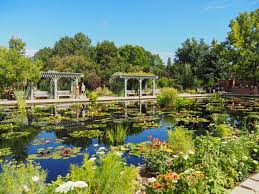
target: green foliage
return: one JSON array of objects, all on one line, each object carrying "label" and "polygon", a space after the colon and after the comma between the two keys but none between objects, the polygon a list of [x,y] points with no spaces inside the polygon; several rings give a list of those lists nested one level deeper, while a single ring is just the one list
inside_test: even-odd
[{"label": "green foliage", "polygon": [[138,169],[132,166],[127,167],[123,164],[123,160],[115,153],[109,153],[108,155],[99,161],[99,165],[95,165],[93,161],[88,159],[88,155],[85,155],[83,165],[81,166],[71,165],[71,172],[68,178],[74,181],[84,181],[88,184],[88,188],[85,191],[85,193],[108,193],[121,194],[121,193],[130,194],[136,192],[137,182]]},{"label": "green foliage", "polygon": [[184,88],[188,88],[193,86],[193,76],[191,66],[190,64],[184,64],[183,73],[183,86]]},{"label": "green foliage", "polygon": [[3,172],[0,175],[0,193],[6,193],[19,194],[24,193],[41,194],[45,194],[46,192],[46,183],[45,185],[46,172],[40,168],[41,167],[37,165],[33,165],[30,161],[26,164],[20,163],[22,164],[18,164],[14,162],[10,163],[7,163],[3,164],[2,168]]},{"label": "green foliage", "polygon": [[106,133],[106,137],[109,142],[113,145],[118,145],[124,143],[125,140],[128,133],[128,129],[122,125],[117,125],[113,128],[109,128],[105,133]]},{"label": "green foliage", "polygon": [[10,40],[9,41],[9,48],[12,49],[16,50],[17,51],[22,54],[24,54],[25,50],[25,46],[26,46],[25,42],[22,41],[22,39],[16,38],[12,36]]},{"label": "green foliage", "polygon": [[110,90],[108,89],[110,88],[104,87],[98,87],[95,91],[98,97],[99,96],[113,96],[113,92]]},{"label": "green foliage", "polygon": [[194,105],[194,100],[186,97],[178,97],[176,103],[176,108],[178,109],[185,108],[189,108]]},{"label": "green foliage", "polygon": [[259,35],[258,37],[259,29],[258,25],[259,15],[259,9],[254,10],[256,11],[246,12],[240,13],[235,19],[231,20],[230,25],[231,30],[228,34],[228,46],[226,49],[225,56],[228,62],[232,62],[229,68],[231,72],[235,74],[239,78],[244,79],[257,80],[256,76],[258,73],[258,57],[259,53],[258,48]]},{"label": "green foliage", "polygon": [[33,82],[37,82],[40,76],[40,72],[41,64],[39,61],[35,61],[35,62],[28,58],[22,55],[17,51],[13,49],[8,49],[0,48],[0,84],[1,82],[0,89],[2,90],[6,90],[7,93],[11,93],[15,90],[21,89],[25,89],[27,82],[28,81]]},{"label": "green foliage", "polygon": [[178,98],[178,93],[176,89],[172,88],[163,88],[162,87],[161,92],[157,97],[157,102],[160,106],[164,107],[175,106]]},{"label": "green foliage", "polygon": [[19,113],[20,112],[25,112],[26,110],[25,111],[26,105],[26,96],[24,91],[16,91],[15,94],[16,99],[18,108]]},{"label": "green foliage", "polygon": [[224,137],[232,135],[233,130],[232,129],[229,125],[225,124],[220,124],[214,127],[214,133],[215,135],[220,137]]},{"label": "green foliage", "polygon": [[83,131],[75,131],[69,134],[71,136],[75,138],[87,137],[88,138],[97,138],[102,136],[103,134],[103,132],[98,130],[87,130]]},{"label": "green foliage", "polygon": [[173,152],[178,153],[176,154],[182,153],[187,154],[193,151],[194,150],[192,138],[192,134],[190,134],[190,132],[186,131],[188,130],[182,127],[176,127],[174,130],[170,131],[168,131],[168,142],[172,147]]},{"label": "green foliage", "polygon": [[221,124],[226,124],[228,123],[229,115],[227,114],[213,113],[211,116],[214,124],[218,125]]},{"label": "green foliage", "polygon": [[95,107],[97,103],[98,96],[97,96],[96,92],[90,91],[88,92],[87,93],[87,97],[89,98],[90,104],[91,107]]}]

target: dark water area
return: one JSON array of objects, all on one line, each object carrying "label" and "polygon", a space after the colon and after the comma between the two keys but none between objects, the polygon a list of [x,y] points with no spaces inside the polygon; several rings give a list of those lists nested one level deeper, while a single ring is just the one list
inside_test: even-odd
[{"label": "dark water area", "polygon": [[[243,119],[246,115],[257,114],[259,109],[259,104],[257,100],[251,99],[225,99],[224,106],[219,109],[218,102],[213,102],[207,99],[196,101],[194,106],[179,110],[172,109],[168,110],[160,109],[155,102],[135,102],[104,104],[99,104],[94,109],[86,105],[79,104],[69,105],[54,105],[30,107],[26,110],[26,114],[23,118],[14,107],[0,107],[0,162],[14,160],[21,161],[32,160],[42,166],[47,172],[47,182],[55,180],[58,175],[65,176],[69,171],[70,164],[81,164],[85,153],[90,157],[94,156],[99,148],[105,147],[108,151],[111,145],[104,138],[106,130],[119,124],[127,127],[128,133],[123,144],[134,143],[141,143],[149,140],[148,135],[163,141],[168,139],[168,130],[173,130],[175,125],[183,125],[189,129],[194,131],[194,134],[199,135],[203,134],[209,131],[209,126],[212,118],[212,114],[220,114],[227,113],[229,122],[233,122],[237,125],[245,125]],[[123,155],[127,164],[140,165],[144,163],[143,158],[131,155],[126,151]],[[80,136],[77,132],[91,131],[91,133]],[[94,133],[98,131],[99,135]],[[22,126],[20,121],[22,119]]]}]

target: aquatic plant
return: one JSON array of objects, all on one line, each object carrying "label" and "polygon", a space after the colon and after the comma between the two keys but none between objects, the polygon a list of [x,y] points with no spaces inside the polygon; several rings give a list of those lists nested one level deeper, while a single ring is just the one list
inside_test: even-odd
[{"label": "aquatic plant", "polygon": [[213,129],[213,133],[217,136],[222,137],[224,137],[232,135],[233,131],[233,130],[229,125],[225,124],[218,124],[220,125],[216,125]]},{"label": "aquatic plant", "polygon": [[0,164],[2,162],[5,157],[11,155],[12,153],[11,148],[7,147],[5,148],[0,148]]},{"label": "aquatic plant", "polygon": [[32,133],[28,132],[6,132],[8,133],[4,133],[0,135],[0,139],[3,138],[1,139],[6,139],[10,140],[13,139],[17,139],[28,136]]},{"label": "aquatic plant", "polygon": [[229,115],[228,114],[224,114],[214,113],[211,115],[213,122],[213,123],[218,125],[219,124],[227,124],[228,123]]},{"label": "aquatic plant", "polygon": [[76,157],[79,155],[81,155],[80,150],[82,149],[79,147],[67,148],[63,146],[59,146],[55,148],[53,147],[48,147],[47,149],[41,148],[40,147],[37,151],[37,154],[32,154],[28,156],[28,160],[48,159],[52,159],[56,160],[61,159],[68,159],[71,157]]},{"label": "aquatic plant", "polygon": [[194,100],[189,98],[183,97],[178,97],[176,101],[176,108],[178,109],[185,108],[189,108],[194,105]]},{"label": "aquatic plant", "polygon": [[169,130],[168,133],[168,142],[171,146],[174,153],[180,154],[178,153],[188,154],[194,150],[193,142],[192,138],[192,134],[185,128],[180,126],[181,127],[175,127],[175,129],[173,130]]},{"label": "aquatic plant", "polygon": [[45,126],[41,127],[42,130],[51,131],[56,131],[64,129],[64,126],[60,126],[62,125],[58,126],[60,125],[55,125],[51,126]]},{"label": "aquatic plant", "polygon": [[8,163],[3,163],[2,167],[3,172],[0,175],[0,193],[20,194],[23,193],[32,193],[43,194],[47,193],[47,186],[45,183],[46,176],[46,172],[44,170],[43,171],[39,165],[33,164],[31,162],[25,163],[27,164],[21,163],[12,162]]},{"label": "aquatic plant", "polygon": [[82,131],[75,131],[69,134],[71,136],[75,138],[87,137],[88,138],[97,138],[102,136],[103,134],[103,132],[98,130],[86,130]]},{"label": "aquatic plant", "polygon": [[113,152],[107,154],[104,158],[97,162],[100,165],[96,165],[94,160],[88,159],[88,155],[85,155],[84,160],[82,166],[77,166],[72,163],[70,173],[68,179],[72,181],[83,181],[87,183],[88,187],[84,189],[84,193],[105,193],[122,194],[120,193],[130,194],[135,192],[137,188],[138,184],[137,178],[138,174],[138,169],[133,166],[129,166],[123,165],[124,161],[121,156]]},{"label": "aquatic plant", "polygon": [[122,125],[117,125],[113,128],[110,128],[106,130],[105,135],[106,133],[106,137],[110,144],[115,145],[122,144],[125,140],[128,133],[128,129]]},{"label": "aquatic plant", "polygon": [[7,124],[0,124],[0,131],[5,131],[12,130],[14,127],[15,126],[11,123]]},{"label": "aquatic plant", "polygon": [[208,123],[209,121],[208,119],[199,117],[192,117],[187,116],[185,117],[176,118],[176,121],[179,122],[184,122],[184,124],[195,123]]},{"label": "aquatic plant", "polygon": [[176,89],[172,88],[163,88],[162,87],[161,92],[157,97],[157,103],[162,107],[166,107],[175,106],[177,101],[178,95],[178,93]]}]

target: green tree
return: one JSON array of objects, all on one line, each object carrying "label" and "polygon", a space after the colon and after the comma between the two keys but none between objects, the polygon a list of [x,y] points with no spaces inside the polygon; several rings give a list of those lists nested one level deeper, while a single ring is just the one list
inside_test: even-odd
[{"label": "green tree", "polygon": [[33,82],[37,82],[40,77],[40,74],[41,62],[37,61],[33,61],[25,56],[21,55],[21,53],[14,49],[8,49],[0,48],[0,84],[1,82],[0,89],[5,93],[11,93],[16,90],[25,89],[28,83],[28,81]]},{"label": "green tree", "polygon": [[21,53],[22,54],[26,53],[25,52],[25,46],[26,46],[25,42],[21,41],[23,40],[19,38],[15,38],[13,35],[9,41],[9,48],[12,49],[13,49]]},{"label": "green tree", "polygon": [[172,65],[171,57],[168,57],[167,63],[167,67],[171,67]]},{"label": "green tree", "polygon": [[256,81],[256,76],[258,72],[259,62],[259,9],[254,10],[256,11],[240,13],[240,15],[230,22],[230,26],[231,30],[228,34],[228,40],[229,46],[226,53],[230,56],[230,61],[231,71],[235,74],[237,78],[250,79]]},{"label": "green tree", "polygon": [[109,78],[116,72],[123,72],[125,71],[125,67],[122,59],[119,53],[119,51],[114,42],[108,41],[104,41],[102,42],[97,44],[95,50],[96,50],[96,54],[95,59],[96,63],[100,65],[101,74],[100,75],[102,79],[104,84],[107,85],[109,82]]},{"label": "green tree", "polygon": [[191,66],[190,64],[184,64],[183,79],[183,84],[184,88],[191,88],[193,85],[193,77],[192,73]]}]

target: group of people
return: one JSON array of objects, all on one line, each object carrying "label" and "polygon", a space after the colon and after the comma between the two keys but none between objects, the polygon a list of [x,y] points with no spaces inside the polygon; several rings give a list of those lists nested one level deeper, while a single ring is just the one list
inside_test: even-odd
[{"label": "group of people", "polygon": [[77,84],[76,87],[76,98],[78,98],[80,96],[85,94],[86,87],[85,86],[83,82],[81,84]]}]

